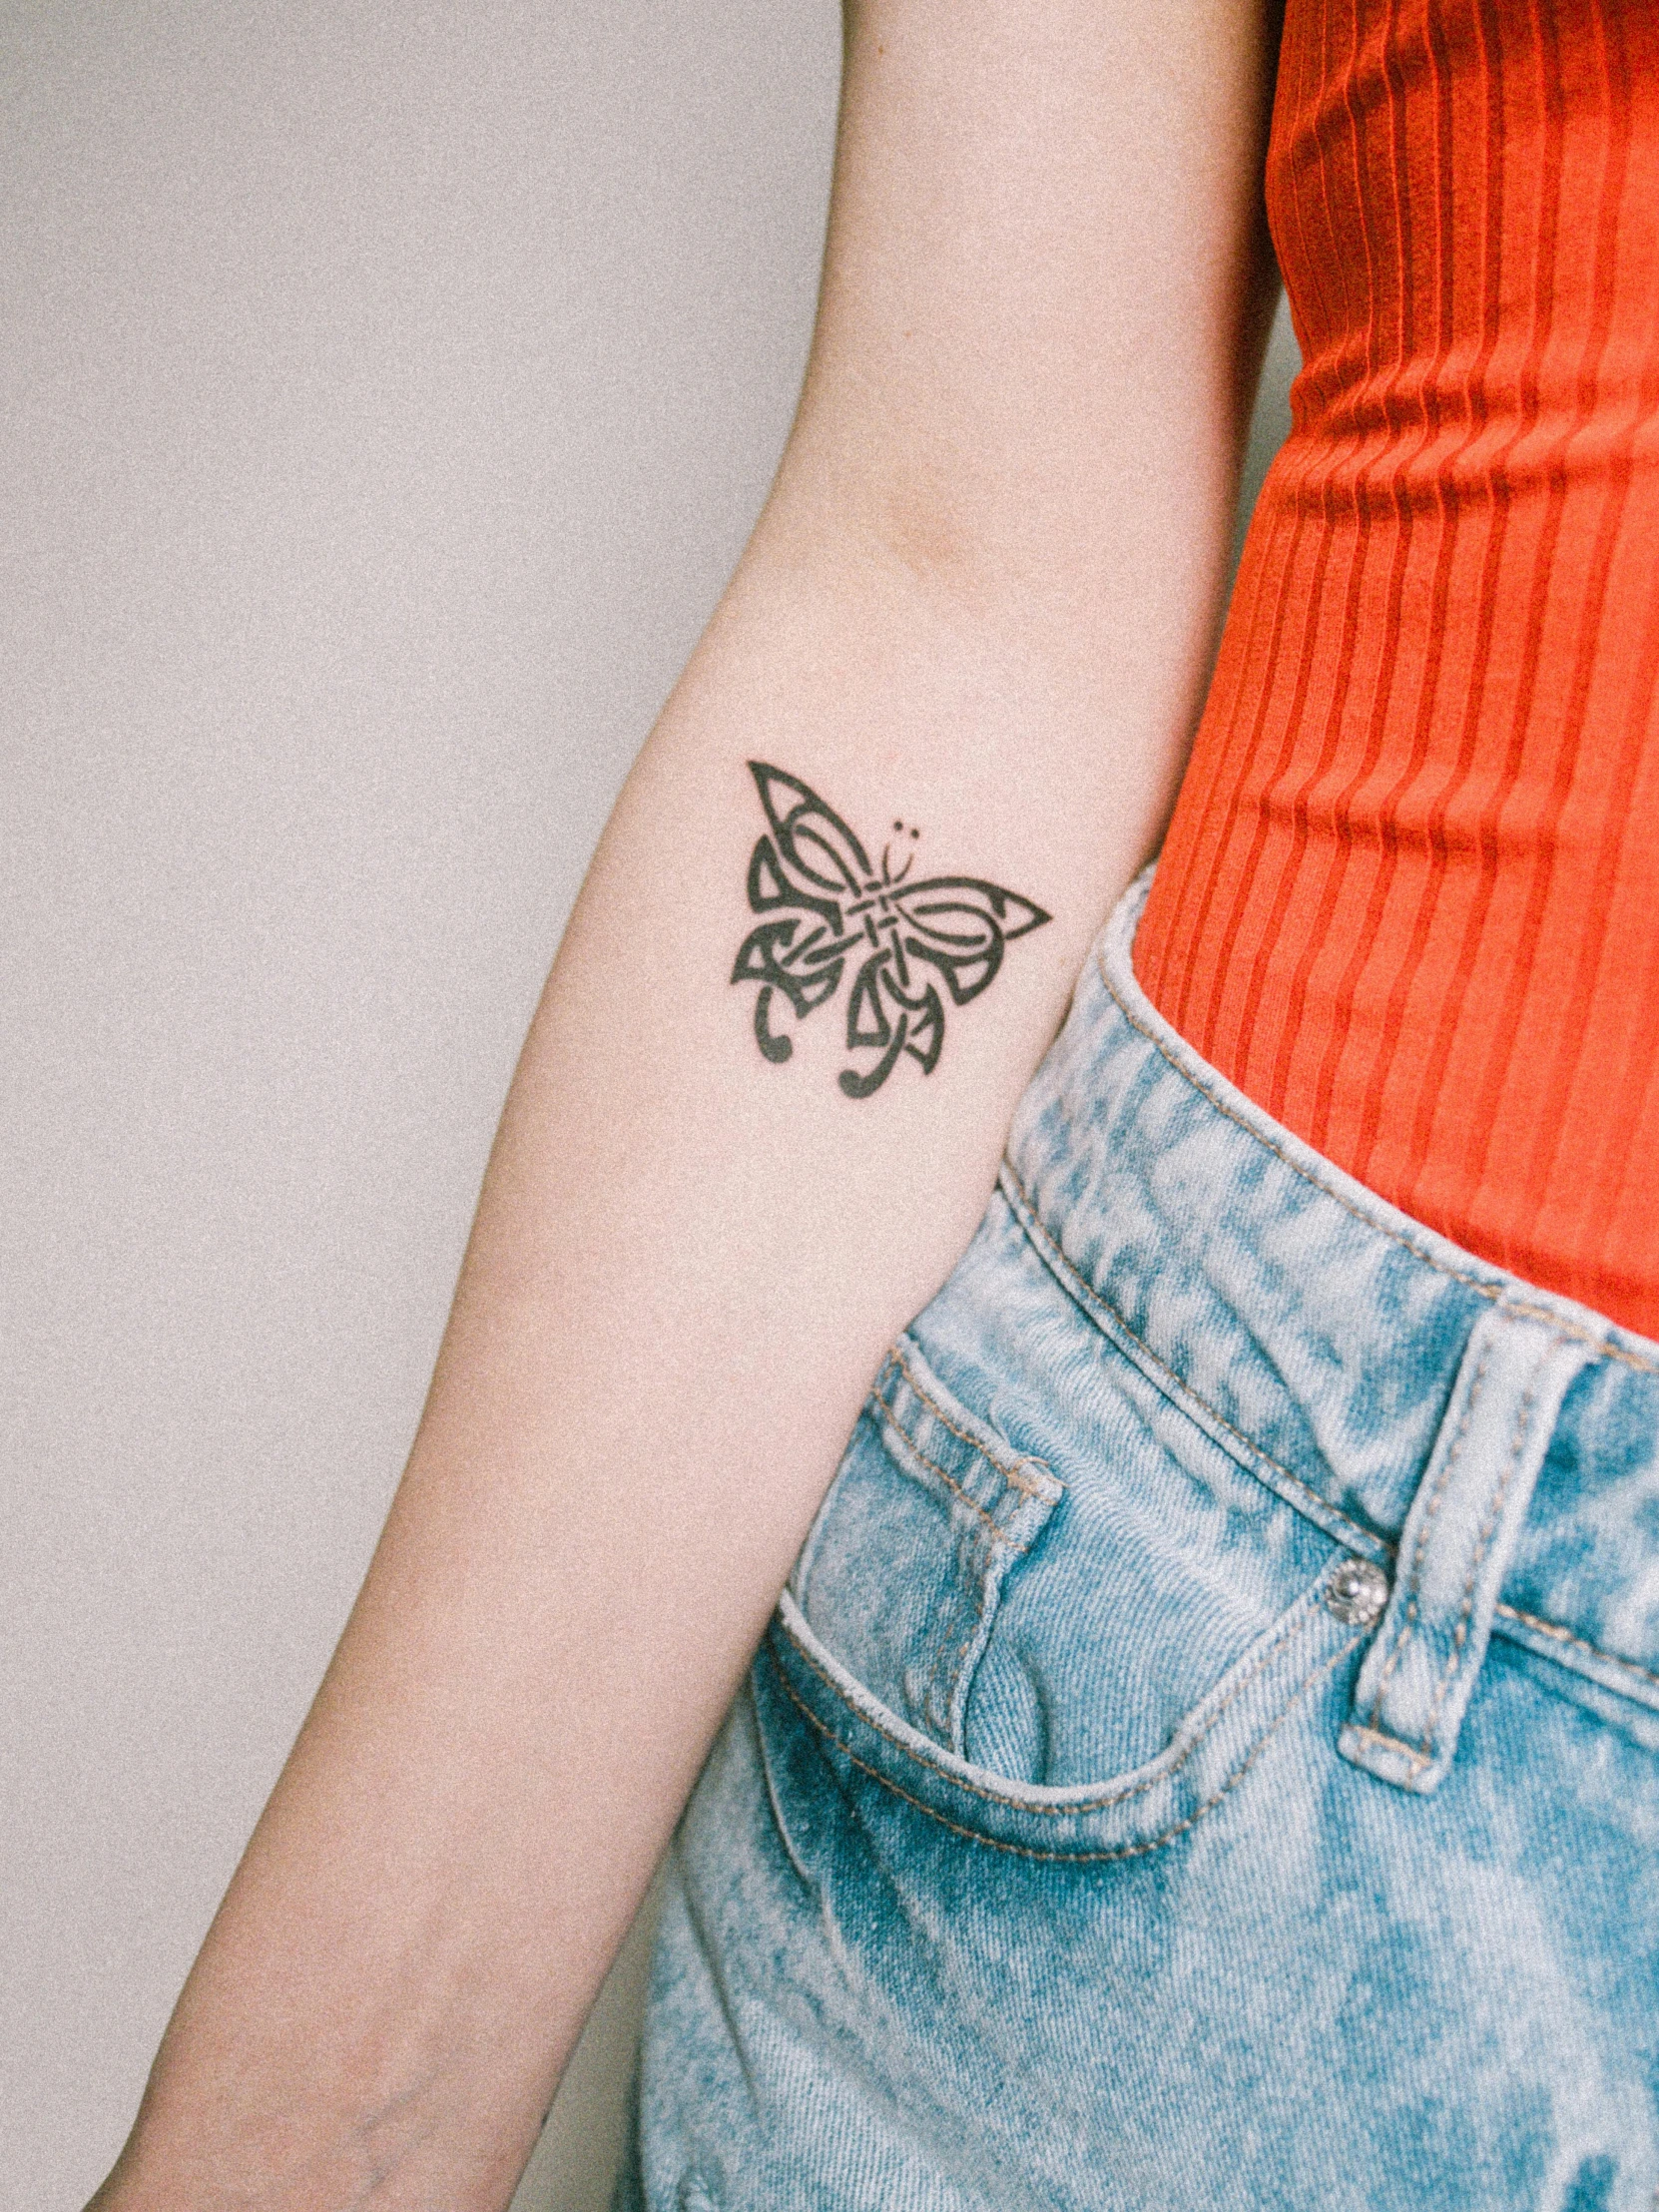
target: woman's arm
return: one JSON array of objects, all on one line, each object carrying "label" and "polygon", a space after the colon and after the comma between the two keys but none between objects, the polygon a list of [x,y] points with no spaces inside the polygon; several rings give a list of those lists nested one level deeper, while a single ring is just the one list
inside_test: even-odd
[{"label": "woman's arm", "polygon": [[[1011,1107],[1056,1024],[1092,929],[1161,830],[1208,666],[1240,443],[1268,302],[1257,205],[1270,38],[1256,0],[863,0],[853,8],[823,304],[802,408],[774,493],[725,600],[630,779],[584,887],[515,1076],[425,1414],[374,1563],[323,1686],[180,1999],[129,2147],[99,2201],[110,2208],[503,2206],[559,2073],[787,1573],[888,1341],[945,1276],[984,1207]],[[798,1030],[779,986],[767,1029],[794,1038],[788,1060],[764,1058],[752,1021],[762,982],[728,980],[755,913],[745,883],[765,818],[755,760],[800,778],[897,870],[989,878],[1052,916],[1013,940],[985,993],[958,1008],[935,966],[909,986],[938,985],[944,1035],[927,1013],[872,1096],[846,1095],[845,1009],[859,958]]]}]

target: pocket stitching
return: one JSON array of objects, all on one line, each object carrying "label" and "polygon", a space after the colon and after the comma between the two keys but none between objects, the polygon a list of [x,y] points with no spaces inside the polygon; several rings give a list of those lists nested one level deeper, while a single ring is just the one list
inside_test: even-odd
[{"label": "pocket stitching", "polygon": [[[1301,1628],[1303,1614],[1312,1592],[1294,1604],[1281,1631],[1239,1678],[1170,1765],[1136,1783],[1062,1805],[1043,1804],[1003,1795],[937,1767],[866,1712],[857,1717],[901,1754],[955,1788],[1009,1810],[1059,1819],[1107,1810],[1157,1788],[1176,1774],[1212,1733],[1226,1712]],[[784,1628],[801,1659],[840,1703],[847,1703],[842,1692],[783,1621]],[[813,1717],[779,1670],[780,1677],[792,1698]],[[1365,1637],[1361,1635],[1344,1648],[1352,1651]],[[837,1743],[841,1741],[825,1725],[825,1733]],[[1292,1703],[1301,1690],[1292,1693]],[[854,1756],[843,1743],[848,1757]]]},{"label": "pocket stitching", "polygon": [[[1194,1827],[1244,1780],[1293,1709],[1319,1678],[1333,1670],[1366,1640],[1360,1633],[1305,1676],[1235,1770],[1212,1795],[1181,1821],[1151,1838],[1132,1844],[1088,1852],[1046,1851],[997,1838],[957,1824],[860,1758],[807,1705],[785,1675],[775,1655],[769,1651],[769,1661],[785,1693],[815,1729],[835,1745],[852,1765],[883,1788],[962,1839],[1008,1854],[1043,1863],[1095,1864],[1128,1859],[1155,1851]],[[1098,1811],[1098,1804],[1074,1808],[1045,1808],[995,1798],[988,1791],[973,1792],[1021,1812]],[[975,1789],[955,1777],[943,1776],[963,1789]],[[804,1651],[800,1654],[816,1673],[821,1673]]]},{"label": "pocket stitching", "polygon": [[[965,1505],[985,1523],[993,1539],[1015,1554],[1022,1554],[1029,1549],[1029,1543],[1018,1542],[997,1522],[992,1514],[966,1491],[937,1461],[924,1451],[904,1427],[888,1400],[872,1390],[866,1403],[880,1408],[885,1424],[892,1427],[915,1458],[942,1481]],[[980,1446],[963,1436],[964,1441],[1000,1475],[1004,1473]],[[1016,1485],[1026,1497],[1042,1494]]]},{"label": "pocket stitching", "polygon": [[[929,1476],[972,1515],[979,1527],[955,1528],[958,1561],[955,1598],[941,1614],[918,1708],[952,1752],[961,1753],[951,1720],[969,1657],[983,1637],[994,1586],[998,1591],[1013,1562],[1027,1554],[1066,1492],[1066,1486],[1037,1456],[1020,1451],[986,1424],[983,1434],[972,1433],[973,1414],[959,1409],[955,1418],[940,1400],[945,1390],[931,1377],[919,1348],[905,1331],[891,1347],[866,1395],[859,1420],[868,1419],[877,1451],[900,1474],[925,1486]],[[845,1466],[843,1461],[807,1535],[787,1586],[804,1610],[820,1546]],[[987,1507],[947,1465],[919,1442],[931,1419],[960,1442],[993,1503]],[[921,1412],[899,1399],[899,1378]],[[1006,1510],[1007,1525],[996,1516]]]},{"label": "pocket stitching", "polygon": [[[953,1749],[960,1750],[956,1720],[957,1693],[968,1656],[983,1629],[990,1592],[990,1576],[988,1571],[979,1575],[977,1600],[967,1634],[956,1654],[942,1711],[935,1704],[934,1717]],[[941,1649],[932,1671],[931,1685],[937,1687],[944,1656]],[[1023,1552],[1027,1546],[1009,1546],[1014,1551]]]},{"label": "pocket stitching", "polygon": [[899,1369],[916,1397],[947,1429],[1025,1496],[1046,1497],[1042,1484],[1031,1481],[1025,1471],[1028,1466],[1038,1466],[1049,1481],[1063,1488],[1046,1464],[1032,1455],[1015,1453],[1009,1445],[1011,1464],[1005,1467],[981,1439],[968,1434],[945,1411],[918,1379],[904,1348],[905,1339],[901,1337],[892,1347],[872,1393],[885,1408],[895,1425],[902,1427],[894,1407],[880,1392],[880,1385],[895,1365]]},{"label": "pocket stitching", "polygon": [[[949,1415],[919,1380],[900,1340],[891,1350],[865,1403],[879,1410],[881,1425],[891,1428],[904,1449],[926,1468],[983,1523],[992,1542],[1011,1558],[1025,1556],[1036,1536],[1020,1542],[919,1443],[890,1399],[882,1394],[882,1384],[896,1368],[919,1402],[986,1467],[1028,1504],[1033,1500],[1053,1506],[1065,1489],[1040,1460],[1022,1454],[1010,1468],[1001,1464],[982,1440],[971,1435]],[[973,1613],[945,1680],[944,1675],[951,1639],[945,1638],[936,1655],[921,1706],[955,1749],[953,1715],[963,1670],[984,1625],[989,1600],[994,1554],[976,1578],[977,1590]],[[1027,1465],[1039,1467],[1058,1493],[1053,1497],[1024,1473]]]}]

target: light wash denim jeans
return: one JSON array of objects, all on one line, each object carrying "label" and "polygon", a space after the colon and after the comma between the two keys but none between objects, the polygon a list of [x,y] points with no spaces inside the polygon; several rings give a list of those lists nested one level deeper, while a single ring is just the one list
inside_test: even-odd
[{"label": "light wash denim jeans", "polygon": [[654,1969],[633,2154],[618,2206],[790,2212],[1656,2212],[1659,2169],[1659,1349],[1463,1253],[1348,1180],[1211,1071],[1149,1006],[1129,963],[1145,879],[1126,896],[1084,973],[1068,1023],[1018,1111],[1000,1190],[955,1275],[894,1348],[678,1836]]}]

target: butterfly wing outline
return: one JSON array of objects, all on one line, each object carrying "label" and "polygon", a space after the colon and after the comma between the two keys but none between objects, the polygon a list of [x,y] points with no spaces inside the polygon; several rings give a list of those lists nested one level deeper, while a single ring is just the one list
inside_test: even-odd
[{"label": "butterfly wing outline", "polygon": [[774,993],[783,993],[799,1020],[834,996],[851,955],[862,952],[849,994],[845,1024],[848,1053],[875,1056],[873,1064],[841,1070],[838,1086],[851,1098],[869,1097],[884,1082],[903,1052],[929,1073],[938,1060],[944,1036],[944,1001],[931,977],[911,965],[919,960],[938,972],[953,1004],[964,1005],[987,989],[1000,967],[1006,945],[1052,918],[1033,902],[982,879],[953,875],[913,883],[889,880],[885,859],[878,877],[856,833],[803,782],[765,763],[749,763],[771,830],[753,848],[747,884],[750,906],[761,918],[740,947],[731,980],[759,983],[753,1026],[761,1052],[774,1063],[790,1059],[793,1043],[770,1026]]},{"label": "butterfly wing outline", "polygon": [[781,1063],[793,1055],[792,1039],[773,1030],[770,1021],[774,992],[785,995],[799,1020],[835,995],[848,953],[867,940],[857,921],[848,922],[846,910],[874,880],[868,856],[852,830],[802,781],[764,763],[749,762],[771,832],[758,840],[751,857],[747,887],[751,909],[764,917],[741,945],[730,980],[760,983],[753,1019],[758,1046],[768,1060]]},{"label": "butterfly wing outline", "polygon": [[889,894],[904,922],[901,937],[905,952],[931,964],[942,973],[954,1005],[964,1005],[984,991],[999,971],[1007,944],[1053,918],[1033,902],[985,880],[966,877],[939,877],[897,887]]},{"label": "butterfly wing outline", "polygon": [[867,1097],[886,1079],[901,1052],[909,1053],[927,1074],[938,1061],[944,1034],[944,1008],[937,987],[911,965],[916,959],[931,964],[941,975],[953,1003],[961,1006],[982,993],[998,973],[1007,943],[1052,918],[1031,901],[980,878],[940,876],[914,884],[884,886],[885,900],[898,921],[889,946],[863,963],[854,982],[847,1023],[847,1049],[874,1048],[880,1056],[868,1071],[844,1070],[839,1085],[849,1097]]},{"label": "butterfly wing outline", "polygon": [[848,1052],[875,1050],[878,1056],[874,1065],[866,1069],[846,1068],[838,1076],[839,1087],[851,1098],[866,1098],[882,1085],[901,1053],[908,1052],[927,1074],[936,1063],[942,1046],[944,1029],[943,1005],[932,983],[896,973],[892,954],[884,948],[864,961],[856,974],[848,1004],[846,1039]]}]

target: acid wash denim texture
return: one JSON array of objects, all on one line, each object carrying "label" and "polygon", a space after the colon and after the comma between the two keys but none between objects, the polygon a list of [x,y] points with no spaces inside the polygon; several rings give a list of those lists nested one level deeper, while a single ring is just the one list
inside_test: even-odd
[{"label": "acid wash denim texture", "polygon": [[950,1282],[894,1348],[676,1839],[620,2208],[829,2212],[1654,2212],[1659,2199],[1659,1349],[1471,1257],[1392,1210],[1299,1143],[1210,1070],[1149,1006],[1130,969],[1144,877],[1113,916],[1014,1126],[1000,1191]]}]

